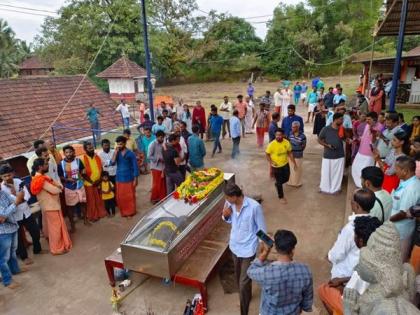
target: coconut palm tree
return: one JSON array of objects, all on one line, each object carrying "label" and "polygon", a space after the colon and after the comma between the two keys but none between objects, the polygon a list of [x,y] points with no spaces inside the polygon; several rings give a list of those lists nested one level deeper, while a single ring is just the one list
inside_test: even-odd
[{"label": "coconut palm tree", "polygon": [[15,34],[12,29],[4,19],[0,19],[0,77],[9,77],[17,73],[18,65],[23,59],[27,57],[30,52],[30,46],[27,45],[26,42],[15,38]]},{"label": "coconut palm tree", "polygon": [[0,18],[0,49],[4,49],[8,46],[9,46],[12,41],[13,41],[15,34],[11,28],[6,21]]}]

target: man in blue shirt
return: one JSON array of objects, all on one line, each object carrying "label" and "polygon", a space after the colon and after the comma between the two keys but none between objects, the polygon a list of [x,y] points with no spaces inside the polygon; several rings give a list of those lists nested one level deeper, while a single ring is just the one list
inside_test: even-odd
[{"label": "man in blue shirt", "polygon": [[309,92],[308,99],[308,114],[306,123],[309,123],[311,116],[312,116],[311,122],[313,122],[315,109],[318,103],[318,96],[316,86],[310,94]]},{"label": "man in blue shirt", "polygon": [[254,260],[248,269],[248,276],[253,280],[260,284],[262,292],[261,294],[260,311],[260,315],[299,314],[303,311],[308,312],[312,312],[313,296],[313,281],[311,272],[307,265],[293,261],[294,252],[297,240],[293,232],[285,230],[280,230],[275,233],[274,239],[275,247],[277,254],[277,259],[271,263],[266,261],[271,249],[264,243],[262,243],[262,249],[257,259]]},{"label": "man in blue shirt", "polygon": [[12,280],[12,274],[17,274],[21,271],[19,267],[16,254],[17,246],[17,235],[18,225],[14,216],[18,205],[24,202],[24,195],[23,191],[17,193],[15,198],[0,189],[0,269],[2,281],[5,286],[11,289],[19,288],[19,284]]},{"label": "man in blue shirt", "polygon": [[304,129],[303,123],[303,119],[299,116],[295,114],[296,107],[292,104],[289,104],[291,105],[288,105],[288,116],[284,118],[282,122],[281,127],[284,131],[284,134],[288,137],[291,131],[293,122],[297,121],[301,124],[300,125],[299,129],[302,133]]},{"label": "man in blue shirt", "polygon": [[269,126],[269,132],[268,130],[269,136],[269,142],[272,142],[275,138],[275,134],[278,128],[278,123],[280,120],[280,113],[276,112],[275,111],[272,115],[272,120]]},{"label": "man in blue shirt", "polygon": [[391,195],[393,200],[390,221],[395,223],[395,225],[400,235],[402,259],[404,263],[408,260],[411,247],[411,243],[416,221],[411,218],[409,208],[420,203],[420,180],[415,176],[416,168],[416,163],[414,159],[406,156],[401,156],[396,159],[395,170],[396,174],[400,180],[398,188],[393,191]]},{"label": "man in blue shirt", "polygon": [[333,107],[334,103],[333,102],[334,96],[335,96],[333,92],[333,87],[329,87],[328,93],[324,95],[324,103],[325,105],[328,109]]},{"label": "man in blue shirt", "polygon": [[99,141],[101,137],[100,126],[99,120],[98,118],[99,114],[101,117],[102,115],[99,110],[95,107],[93,102],[91,102],[86,114],[87,117],[91,126],[92,131],[96,139],[96,141]]},{"label": "man in blue shirt", "polygon": [[256,201],[248,197],[244,196],[242,190],[235,184],[227,184],[224,191],[226,200],[225,208],[223,210],[222,219],[231,225],[229,247],[231,251],[234,264],[235,274],[235,279],[238,285],[240,300],[241,315],[247,315],[252,294],[252,282],[246,273],[251,262],[255,258],[258,244],[258,239],[256,234],[259,230],[266,231],[266,226],[261,205]]},{"label": "man in blue shirt", "polygon": [[191,167],[192,171],[197,170],[204,168],[204,157],[206,154],[206,149],[203,141],[199,136],[199,131],[200,129],[198,125],[193,125],[192,130],[193,134],[188,138],[189,163]]},{"label": "man in blue shirt", "polygon": [[249,82],[248,88],[247,89],[247,93],[250,98],[253,99],[254,92],[255,90],[252,84],[252,82]]},{"label": "man in blue shirt", "polygon": [[116,181],[116,199],[118,207],[119,207],[121,216],[130,218],[136,214],[136,188],[138,184],[139,169],[138,167],[136,155],[130,150],[126,148],[127,138],[123,136],[117,136],[116,141],[117,145],[111,163],[113,165],[117,164]]},{"label": "man in blue shirt", "polygon": [[213,158],[215,154],[215,153],[218,148],[218,153],[222,153],[222,149],[220,141],[220,136],[223,123],[223,119],[217,112],[217,108],[213,107],[211,111],[211,116],[209,120],[210,121],[210,125],[211,137],[214,141],[214,145],[212,155]]},{"label": "man in blue shirt", "polygon": [[232,153],[231,157],[234,159],[240,153],[239,148],[240,141],[241,137],[241,122],[239,118],[239,114],[238,110],[234,109],[232,116],[230,119],[230,126],[232,141],[233,142]]},{"label": "man in blue shirt", "polygon": [[166,129],[165,125],[163,125],[163,120],[164,120],[162,116],[158,116],[157,119],[157,124],[154,124],[152,127],[152,132],[155,136],[157,132],[157,131],[161,130],[162,131],[166,134],[170,132]]},{"label": "man in blue shirt", "polygon": [[333,103],[334,105],[338,105],[339,104],[341,100],[347,101],[347,99],[346,95],[342,94],[342,88],[340,87],[337,88],[337,93],[334,97],[333,99]]}]

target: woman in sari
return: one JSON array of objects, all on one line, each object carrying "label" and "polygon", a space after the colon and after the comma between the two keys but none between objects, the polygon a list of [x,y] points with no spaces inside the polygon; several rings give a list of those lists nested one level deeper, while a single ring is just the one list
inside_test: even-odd
[{"label": "woman in sari", "polygon": [[48,171],[48,162],[44,159],[39,158],[35,160],[32,169],[32,179],[30,188],[32,193],[36,196],[40,205],[43,210],[46,217],[46,221],[48,226],[49,244],[51,254],[55,255],[59,255],[67,253],[71,249],[72,245],[62,213],[61,208],[60,198],[59,196],[62,191],[63,187],[60,182],[56,182],[46,175],[45,175]]},{"label": "woman in sari", "polygon": [[181,121],[185,122],[187,126],[187,131],[190,133],[192,133],[192,117],[189,108],[190,107],[186,104],[184,104],[183,107],[183,111],[181,115]]},{"label": "woman in sari", "polygon": [[307,141],[306,137],[303,132],[300,131],[300,122],[294,121],[292,124],[292,130],[290,133],[289,138],[292,148],[292,153],[297,165],[297,169],[290,167],[290,176],[287,185],[295,187],[299,187],[302,186],[302,180],[303,152],[305,150]]},{"label": "woman in sari", "polygon": [[364,113],[360,113],[359,115],[359,119],[355,120],[353,123],[353,131],[352,152],[352,160],[353,160],[357,153],[359,149],[360,144],[360,140],[362,136],[365,129],[366,123],[366,114]]},{"label": "woman in sari", "polygon": [[249,96],[248,95],[245,99],[247,106],[247,111],[245,117],[245,133],[250,134],[254,133],[253,132],[253,120],[255,112],[255,107],[253,102]]},{"label": "woman in sari", "polygon": [[401,130],[394,134],[394,136],[391,142],[392,148],[382,162],[379,152],[376,148],[374,151],[374,156],[375,160],[384,173],[383,189],[390,193],[398,187],[400,181],[398,177],[395,172],[395,165],[397,158],[404,155],[408,155],[410,152],[410,144],[408,136],[405,132]]},{"label": "woman in sari", "polygon": [[370,94],[369,103],[369,112],[375,111],[373,112],[375,112],[379,115],[382,109],[382,106],[384,98],[384,92],[381,83],[376,79],[374,85],[375,83],[375,87],[371,90]]}]

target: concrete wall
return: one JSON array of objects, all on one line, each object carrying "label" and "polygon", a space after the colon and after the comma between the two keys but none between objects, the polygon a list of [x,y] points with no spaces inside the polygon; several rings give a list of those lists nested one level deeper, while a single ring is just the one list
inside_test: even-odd
[{"label": "concrete wall", "polygon": [[108,79],[109,88],[110,94],[128,94],[135,93],[134,83],[134,79]]}]

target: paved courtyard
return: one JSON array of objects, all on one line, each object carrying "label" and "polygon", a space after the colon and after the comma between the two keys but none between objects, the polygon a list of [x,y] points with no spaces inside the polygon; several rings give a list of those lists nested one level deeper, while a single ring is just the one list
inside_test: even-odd
[{"label": "paved courtyard", "polygon": [[[111,219],[105,218],[90,227],[84,227],[80,221],[77,225],[78,231],[72,235],[73,249],[66,255],[53,257],[49,254],[35,257],[35,262],[27,273],[16,276],[16,280],[23,285],[16,292],[0,287],[0,313],[9,315],[50,314],[72,315],[97,314],[113,314],[110,303],[111,291],[105,271],[103,259],[117,248],[127,232],[152,205],[148,201],[150,186],[150,176],[141,176],[138,191],[137,205],[138,213],[133,220],[122,219],[118,215]],[[223,153],[217,154],[214,158],[206,157],[206,166],[217,166],[227,172],[235,172],[237,183],[242,186],[245,192],[251,194],[258,193],[262,194],[264,212],[269,232],[273,232],[277,229],[284,228],[294,231],[298,238],[295,259],[309,264],[314,276],[314,289],[329,277],[330,266],[325,257],[343,223],[345,210],[346,182],[343,186],[344,191],[338,196],[326,196],[318,193],[322,150],[312,133],[312,124],[304,128],[309,141],[304,158],[304,184],[300,189],[285,187],[285,193],[289,201],[288,205],[281,205],[276,196],[274,182],[268,177],[268,165],[263,151],[256,148],[256,135],[248,135],[241,143],[241,157],[235,161],[230,159],[231,142],[227,139],[222,141]],[[124,299],[121,309],[128,315],[145,314],[148,308],[157,315],[166,314],[175,315],[182,314],[187,299],[192,297],[197,290],[177,284],[164,285],[160,279],[136,277],[133,286],[133,291]],[[227,315],[239,313],[237,294],[224,294],[217,272],[211,279],[208,285],[209,299],[209,314]],[[259,288],[255,284],[253,288],[254,295],[251,305],[250,314],[258,314],[259,296]],[[322,305],[316,296],[314,314],[322,314]],[[207,143],[207,150],[211,150],[211,143]],[[47,248],[44,240],[43,246]]]}]

